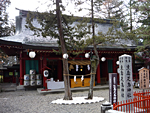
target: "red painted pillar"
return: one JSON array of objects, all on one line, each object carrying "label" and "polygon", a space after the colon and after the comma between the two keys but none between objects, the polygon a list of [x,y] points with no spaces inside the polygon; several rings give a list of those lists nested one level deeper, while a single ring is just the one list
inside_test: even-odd
[{"label": "red painted pillar", "polygon": [[100,61],[97,68],[97,83],[100,83]]},{"label": "red painted pillar", "polygon": [[44,58],[40,57],[40,63],[39,68],[39,72],[42,76],[43,72],[43,59]]},{"label": "red painted pillar", "polygon": [[23,63],[22,54],[22,50],[20,53],[20,85],[23,85],[23,78],[24,80],[23,71]]},{"label": "red painted pillar", "polygon": [[[47,88],[47,81],[46,83],[47,78],[45,76],[44,78],[44,74],[43,77],[43,88],[44,86],[46,90]],[[47,65],[47,62],[45,57],[43,60],[43,68]],[[41,70],[43,71],[44,71],[45,70]],[[42,75],[43,73],[42,71]]]},{"label": "red painted pillar", "polygon": [[117,60],[117,56],[113,58],[113,73],[117,73],[117,81],[119,86],[119,74],[117,72],[118,67],[119,68],[117,64],[116,65]]},{"label": "red painted pillar", "polygon": [[117,63],[116,65],[117,58],[113,58],[113,73],[117,73]]},{"label": "red painted pillar", "polygon": [[62,81],[63,80],[62,77],[62,60],[58,60],[57,71],[58,69],[58,74],[57,75],[59,80]]}]

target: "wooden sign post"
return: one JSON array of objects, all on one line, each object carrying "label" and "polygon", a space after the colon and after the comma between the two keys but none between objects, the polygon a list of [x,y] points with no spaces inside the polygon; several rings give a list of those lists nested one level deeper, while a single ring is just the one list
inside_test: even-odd
[{"label": "wooden sign post", "polygon": [[139,87],[140,89],[144,89],[149,88],[149,70],[148,69],[143,67],[144,68],[139,69],[139,82],[140,86]]},{"label": "wooden sign post", "polygon": [[118,95],[117,94],[117,73],[109,73],[109,101],[112,105],[117,102]]}]

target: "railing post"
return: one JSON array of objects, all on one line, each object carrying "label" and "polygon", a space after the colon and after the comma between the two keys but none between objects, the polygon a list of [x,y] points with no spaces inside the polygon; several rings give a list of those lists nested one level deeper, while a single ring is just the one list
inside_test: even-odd
[{"label": "railing post", "polygon": [[108,102],[107,101],[101,105],[101,113],[106,113],[104,112],[110,109],[114,110],[113,109],[113,105],[112,105]]}]

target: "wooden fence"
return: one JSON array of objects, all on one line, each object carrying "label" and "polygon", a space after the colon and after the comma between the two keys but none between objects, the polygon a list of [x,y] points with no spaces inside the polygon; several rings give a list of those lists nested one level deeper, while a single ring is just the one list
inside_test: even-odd
[{"label": "wooden fence", "polygon": [[128,113],[150,113],[150,92],[146,90],[147,91],[140,92],[142,91],[136,92],[134,92],[134,98],[129,100],[118,102],[114,104],[113,105],[113,109],[115,110],[122,111]]}]

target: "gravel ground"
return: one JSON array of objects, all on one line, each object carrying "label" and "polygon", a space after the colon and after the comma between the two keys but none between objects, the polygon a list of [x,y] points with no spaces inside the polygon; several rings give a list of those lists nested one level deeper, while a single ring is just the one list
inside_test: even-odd
[{"label": "gravel ground", "polygon": [[[51,104],[52,101],[58,99],[63,98],[64,94],[65,93],[53,93],[45,95],[42,95],[38,93],[38,92],[34,90],[30,91],[19,90],[14,92],[1,92],[0,95],[0,113],[100,113],[101,109],[101,104],[105,102],[105,101],[109,101],[109,90],[107,89],[103,90],[95,90],[94,92],[94,96],[97,97],[102,97],[106,99],[102,102],[89,104],[73,105],[63,105]],[[72,96],[75,97],[87,96],[88,92],[89,91],[85,91],[81,92],[74,92],[73,91]],[[140,90],[138,89],[134,89],[134,91],[136,90]],[[119,94],[119,89],[118,91],[118,96]]]}]

